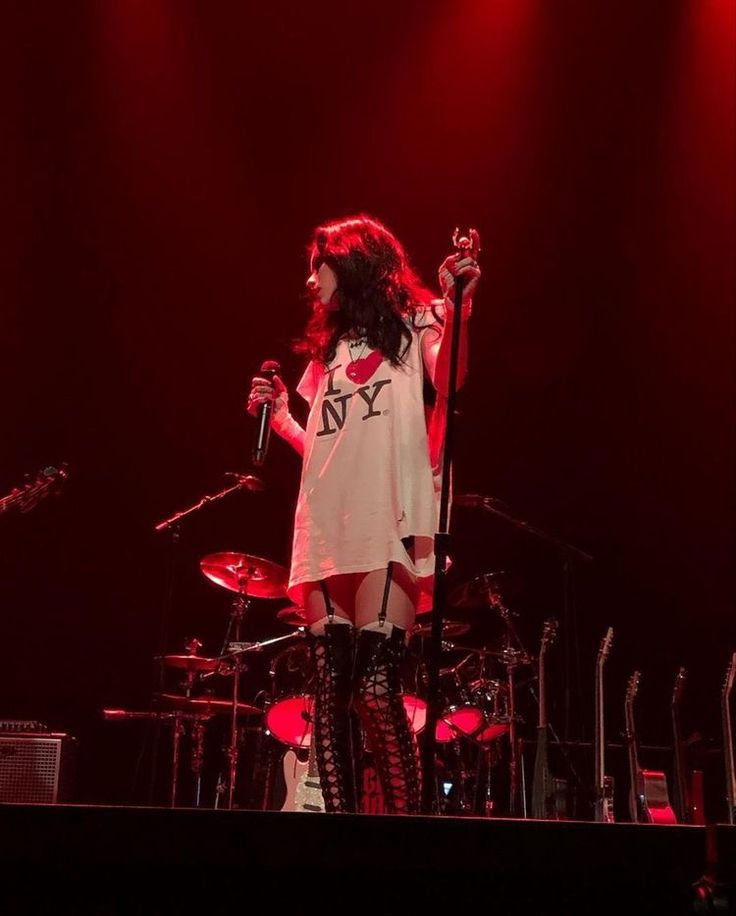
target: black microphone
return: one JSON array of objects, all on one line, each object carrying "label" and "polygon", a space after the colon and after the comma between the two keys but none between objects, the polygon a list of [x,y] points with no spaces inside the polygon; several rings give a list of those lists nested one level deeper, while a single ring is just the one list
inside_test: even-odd
[{"label": "black microphone", "polygon": [[[252,455],[252,461],[255,466],[260,466],[264,464],[270,436],[271,420],[273,409],[273,403],[270,399],[262,404],[257,415],[257,426],[256,437]],[[261,366],[260,375],[273,383],[274,375],[280,374],[280,365],[277,361],[267,360]]]}]

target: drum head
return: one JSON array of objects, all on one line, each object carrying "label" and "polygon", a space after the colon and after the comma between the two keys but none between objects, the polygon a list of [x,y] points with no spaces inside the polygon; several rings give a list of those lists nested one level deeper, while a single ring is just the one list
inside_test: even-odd
[{"label": "drum head", "polygon": [[269,731],[281,742],[295,748],[308,748],[311,743],[313,706],[314,698],[309,695],[285,696],[272,704],[266,714],[266,725]]}]

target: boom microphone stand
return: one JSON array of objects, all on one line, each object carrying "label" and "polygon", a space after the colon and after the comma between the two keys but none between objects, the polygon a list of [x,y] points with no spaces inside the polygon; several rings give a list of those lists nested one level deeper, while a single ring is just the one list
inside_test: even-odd
[{"label": "boom microphone stand", "polygon": [[[454,418],[457,387],[457,376],[461,335],[463,290],[465,285],[464,277],[456,276],[455,280],[454,303],[443,454],[439,522],[434,542],[435,562],[433,607],[427,671],[428,679],[428,696],[422,753],[422,814],[439,813],[435,772],[436,724],[438,720],[442,639],[442,631],[447,589],[445,576],[450,543],[449,520],[450,473],[451,469],[454,432]],[[471,228],[468,237],[459,237],[459,228],[453,233],[453,241],[459,258],[472,256],[479,251],[479,237],[477,232]]]}]

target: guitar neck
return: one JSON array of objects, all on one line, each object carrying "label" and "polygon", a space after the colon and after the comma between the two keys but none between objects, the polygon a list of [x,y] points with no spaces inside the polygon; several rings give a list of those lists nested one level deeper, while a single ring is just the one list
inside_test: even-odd
[{"label": "guitar neck", "polygon": [[596,669],[595,692],[595,787],[600,799],[604,787],[605,769],[605,731],[603,697],[602,661],[599,661]]},{"label": "guitar neck", "polygon": [[688,770],[680,719],[680,708],[681,696],[686,676],[685,668],[680,668],[675,683],[672,704],[672,724],[674,755],[674,799],[678,817],[681,823],[692,823],[692,807],[688,785]]},{"label": "guitar neck", "polygon": [[544,651],[540,652],[538,669],[539,683],[539,707],[538,728],[546,728],[547,723],[546,708],[546,687],[545,670]]},{"label": "guitar neck", "polygon": [[730,664],[723,690],[721,703],[724,757],[726,781],[726,793],[728,809],[727,813],[730,824],[734,824],[736,820],[736,770],[734,760],[733,734],[731,712],[731,699],[736,671],[736,653],[734,651]]},{"label": "guitar neck", "polygon": [[627,749],[630,783],[629,805],[632,822],[638,823],[642,821],[641,806],[641,787],[642,779],[638,753],[637,739],[634,720],[633,705],[633,697],[627,697],[625,708],[625,737]]},{"label": "guitar neck", "polygon": [[548,768],[545,679],[544,646],[540,652],[538,669],[539,675],[539,712],[534,773],[532,792],[532,816],[537,819],[545,819],[548,815],[548,803],[550,776]]},{"label": "guitar neck", "polygon": [[19,497],[21,496],[23,491],[19,490],[14,490],[4,497],[0,498],[0,514],[11,509],[19,503]]},{"label": "guitar neck", "polygon": [[611,647],[613,639],[613,628],[609,627],[605,636],[601,641],[596,663],[595,676],[595,730],[594,735],[595,771],[594,775],[595,793],[595,821],[606,822],[612,823],[614,819],[613,802],[613,780],[605,774],[605,713],[603,671],[605,662]]}]

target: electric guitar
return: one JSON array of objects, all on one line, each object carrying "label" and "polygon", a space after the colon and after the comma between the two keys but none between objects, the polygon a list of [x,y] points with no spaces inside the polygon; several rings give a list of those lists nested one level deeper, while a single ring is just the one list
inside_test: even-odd
[{"label": "electric guitar", "polygon": [[0,498],[0,514],[17,508],[22,514],[35,507],[45,496],[50,494],[59,483],[68,477],[67,466],[63,464],[61,468],[47,467],[40,471],[34,480],[27,482],[20,487],[16,487],[5,496]]},{"label": "electric guitar", "polygon": [[284,811],[315,812],[325,812],[325,807],[317,770],[316,757],[312,744],[310,744],[308,761],[301,761],[294,750],[290,749],[285,753],[283,761],[283,773],[286,785],[286,798],[280,810]]},{"label": "electric guitar", "polygon": [[556,785],[563,781],[553,781],[548,764],[547,741],[546,690],[545,657],[548,646],[555,640],[558,624],[558,620],[549,617],[544,623],[540,647],[538,664],[539,700],[539,712],[535,763],[532,796],[532,817],[540,819],[558,819],[562,813],[556,810]]},{"label": "electric guitar", "polygon": [[596,664],[595,697],[595,821],[610,823],[614,822],[613,795],[614,784],[613,778],[605,774],[605,728],[603,674],[603,668],[611,648],[614,633],[613,628],[609,627],[599,646]]},{"label": "electric guitar", "polygon": [[728,823],[732,824],[736,823],[736,771],[734,761],[734,749],[731,710],[731,697],[736,676],[736,651],[731,658],[722,690],[721,703],[723,740],[726,786],[727,809]]},{"label": "electric guitar", "polygon": [[675,679],[671,708],[674,752],[674,780],[673,793],[674,807],[680,823],[704,825],[703,782],[703,774],[701,770],[689,770],[687,762],[687,743],[683,737],[681,724],[680,707],[687,679],[687,670],[681,666]]},{"label": "electric guitar", "polygon": [[632,823],[676,824],[676,818],[669,801],[665,774],[660,771],[642,769],[639,764],[638,751],[638,741],[635,728],[633,706],[640,682],[641,674],[636,670],[629,679],[626,693],[625,708],[625,735],[628,752],[630,779],[629,808]]}]

